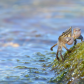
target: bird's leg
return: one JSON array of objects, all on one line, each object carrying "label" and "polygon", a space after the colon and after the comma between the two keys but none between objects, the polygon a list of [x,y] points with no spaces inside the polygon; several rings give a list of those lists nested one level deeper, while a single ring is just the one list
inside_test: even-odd
[{"label": "bird's leg", "polygon": [[57,43],[51,47],[50,50],[53,51],[53,46],[54,48],[57,44]]}]

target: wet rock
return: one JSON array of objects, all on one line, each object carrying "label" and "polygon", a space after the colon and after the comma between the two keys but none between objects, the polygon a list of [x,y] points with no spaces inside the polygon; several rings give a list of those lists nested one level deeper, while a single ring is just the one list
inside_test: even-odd
[{"label": "wet rock", "polygon": [[58,59],[55,59],[53,63],[52,70],[54,70],[56,74],[55,73],[55,77],[51,78],[50,82],[55,82],[57,84],[83,84],[84,82],[84,42],[81,43],[76,44],[78,45],[72,47],[71,50],[71,54],[70,52],[66,52],[64,55],[64,60],[65,58],[64,62],[60,61],[60,62],[56,60]]}]

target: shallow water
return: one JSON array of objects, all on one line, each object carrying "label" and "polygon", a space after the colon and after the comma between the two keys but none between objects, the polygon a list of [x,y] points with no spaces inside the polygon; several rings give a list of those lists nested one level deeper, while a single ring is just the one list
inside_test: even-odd
[{"label": "shallow water", "polygon": [[[55,58],[55,55],[57,47],[56,48],[55,47],[53,52],[50,51],[50,47],[57,42],[58,36],[64,31],[71,26],[72,26],[72,28],[76,27],[80,27],[82,30],[82,34],[84,37],[84,1],[82,0],[74,0],[76,1],[70,0],[69,2],[66,0],[45,0],[19,0],[21,1],[13,0],[15,1],[8,0],[6,1],[4,0],[0,2],[0,84],[49,84],[49,82],[50,79],[55,76],[55,75],[54,71],[51,71],[52,64],[51,66],[51,64]],[[69,48],[73,45],[69,46],[66,46]],[[50,83],[50,84],[54,84],[52,83]]]}]

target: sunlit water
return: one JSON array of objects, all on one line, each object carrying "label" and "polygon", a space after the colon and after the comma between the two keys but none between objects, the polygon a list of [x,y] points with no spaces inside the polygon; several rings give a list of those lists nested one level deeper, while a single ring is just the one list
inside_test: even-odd
[{"label": "sunlit water", "polygon": [[[80,27],[82,30],[82,34],[84,37],[84,1],[82,0],[74,0],[76,1],[70,0],[69,2],[66,0],[60,1],[62,0],[45,0],[19,0],[21,1],[13,0],[15,1],[8,0],[6,1],[4,0],[0,2],[0,84],[52,84],[54,83],[49,83],[49,81],[52,77],[56,76],[55,75],[54,71],[51,70],[52,64],[51,64],[55,58],[55,55],[57,47],[56,48],[55,47],[53,52],[50,51],[50,47],[56,43],[59,35],[64,31],[71,26],[72,26],[72,28],[76,27]],[[66,46],[69,48],[72,46]]]}]

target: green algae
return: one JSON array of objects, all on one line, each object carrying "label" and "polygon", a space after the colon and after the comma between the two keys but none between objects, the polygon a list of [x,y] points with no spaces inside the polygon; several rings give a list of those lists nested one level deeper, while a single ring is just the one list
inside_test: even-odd
[{"label": "green algae", "polygon": [[25,77],[29,77],[29,75],[25,75]]},{"label": "green algae", "polygon": [[45,56],[45,55],[39,52],[37,52],[37,55],[40,56]]},{"label": "green algae", "polygon": [[17,81],[19,78],[19,76],[8,76],[5,78],[10,79],[15,79],[12,81]]},{"label": "green algae", "polygon": [[15,61],[19,62],[21,60],[18,59]]},{"label": "green algae", "polygon": [[24,66],[18,66],[14,68],[23,69],[28,69],[28,67]]},{"label": "green algae", "polygon": [[[68,52],[64,53],[63,58],[64,56],[64,62],[62,61],[57,61],[57,60],[56,58],[52,64],[52,70],[54,70],[56,74],[55,73],[55,77],[51,78],[50,82],[54,82],[58,84],[81,84],[83,81],[84,83],[83,79],[84,81],[84,42],[80,43],[78,43],[78,44],[70,48],[71,50],[71,52]],[[76,81],[77,79],[77,83]]]}]

